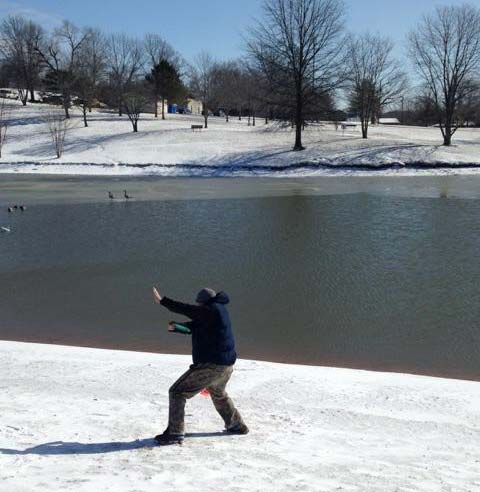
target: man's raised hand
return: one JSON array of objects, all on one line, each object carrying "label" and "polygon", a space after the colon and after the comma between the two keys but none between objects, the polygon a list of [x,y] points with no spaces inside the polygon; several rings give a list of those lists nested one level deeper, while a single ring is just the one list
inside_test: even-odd
[{"label": "man's raised hand", "polygon": [[159,304],[162,299],[162,297],[158,291],[154,286],[153,288],[153,292],[154,302],[158,304]]}]

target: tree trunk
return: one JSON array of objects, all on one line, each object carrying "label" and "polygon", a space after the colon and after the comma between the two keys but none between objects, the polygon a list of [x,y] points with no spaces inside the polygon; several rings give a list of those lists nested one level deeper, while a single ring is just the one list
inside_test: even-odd
[{"label": "tree trunk", "polygon": [[204,103],[204,128],[207,129],[208,127],[208,109]]},{"label": "tree trunk", "polygon": [[138,132],[138,123],[137,121],[133,121],[133,132],[136,132],[134,133]]},{"label": "tree trunk", "polygon": [[69,106],[68,102],[66,101],[64,101],[64,107],[65,115],[66,119],[70,119]]},{"label": "tree trunk", "polygon": [[452,128],[450,123],[449,123],[445,126],[443,138],[444,138],[444,146],[451,146],[452,136]]},{"label": "tree trunk", "polygon": [[302,133],[301,122],[296,122],[295,131],[295,142],[293,150],[296,151],[300,151],[305,149],[302,145]]},{"label": "tree trunk", "polygon": [[87,114],[87,107],[85,104],[83,107],[83,112],[84,126],[87,127],[88,127]]},{"label": "tree trunk", "polygon": [[454,113],[455,109],[452,104],[447,103],[446,107],[445,124],[442,131],[444,140],[444,146],[451,146],[452,136],[454,132],[453,129],[453,121]]},{"label": "tree trunk", "polygon": [[303,114],[303,102],[302,97],[300,91],[298,91],[296,101],[295,124],[295,143],[293,149],[295,151],[305,150],[302,144],[302,136]]},{"label": "tree trunk", "polygon": [[155,104],[154,113],[155,118],[158,118],[158,105],[159,99],[157,95],[155,95],[155,99],[154,104]]},{"label": "tree trunk", "polygon": [[34,89],[30,89],[30,101],[31,103],[35,103],[36,101],[35,96]]},{"label": "tree trunk", "polygon": [[366,118],[361,119],[362,138],[365,139],[369,138],[368,137],[368,124],[369,120],[368,117]]},{"label": "tree trunk", "polygon": [[239,115],[238,120],[241,121],[242,119],[242,106],[240,106],[239,109]]},{"label": "tree trunk", "polygon": [[163,95],[161,99],[162,109],[161,107],[162,113],[162,120],[165,120],[165,114],[164,109],[165,101]]},{"label": "tree trunk", "polygon": [[255,111],[253,111],[253,117],[252,124],[255,128],[256,124],[256,118]]},{"label": "tree trunk", "polygon": [[226,121],[228,124],[229,120],[229,110],[226,110]]}]

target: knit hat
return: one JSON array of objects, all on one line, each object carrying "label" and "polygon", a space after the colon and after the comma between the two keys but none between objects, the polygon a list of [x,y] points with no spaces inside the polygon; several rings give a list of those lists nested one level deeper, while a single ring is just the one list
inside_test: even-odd
[{"label": "knit hat", "polygon": [[209,288],[202,288],[198,293],[196,297],[196,302],[201,303],[205,303],[216,296],[216,292],[213,289]]}]

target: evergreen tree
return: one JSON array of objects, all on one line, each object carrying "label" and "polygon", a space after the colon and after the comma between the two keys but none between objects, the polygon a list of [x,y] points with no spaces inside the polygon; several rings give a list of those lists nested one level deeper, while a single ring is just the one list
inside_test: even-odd
[{"label": "evergreen tree", "polygon": [[159,64],[156,65],[146,77],[146,81],[150,84],[154,98],[155,108],[155,117],[158,117],[158,102],[161,102],[162,108],[162,119],[165,120],[164,104],[166,99],[170,103],[180,100],[184,97],[186,92],[178,71],[175,66],[166,59],[162,59]]}]

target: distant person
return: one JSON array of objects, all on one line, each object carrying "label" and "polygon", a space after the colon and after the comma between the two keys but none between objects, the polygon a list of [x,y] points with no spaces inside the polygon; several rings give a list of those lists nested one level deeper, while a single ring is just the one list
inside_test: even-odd
[{"label": "distant person", "polygon": [[207,388],[215,407],[225,423],[226,432],[233,434],[247,434],[249,430],[225,390],[232,373],[236,358],[234,337],[226,304],[230,303],[227,294],[223,292],[218,293],[208,288],[202,289],[196,296],[196,305],[186,304],[161,296],[155,287],[153,289],[154,301],[171,311],[188,317],[192,321],[184,322],[170,322],[168,328],[170,332],[192,333],[192,351],[193,365],[169,388],[169,418],[167,430],[154,438],[160,445],[181,444],[184,439],[184,418],[186,401]]}]

